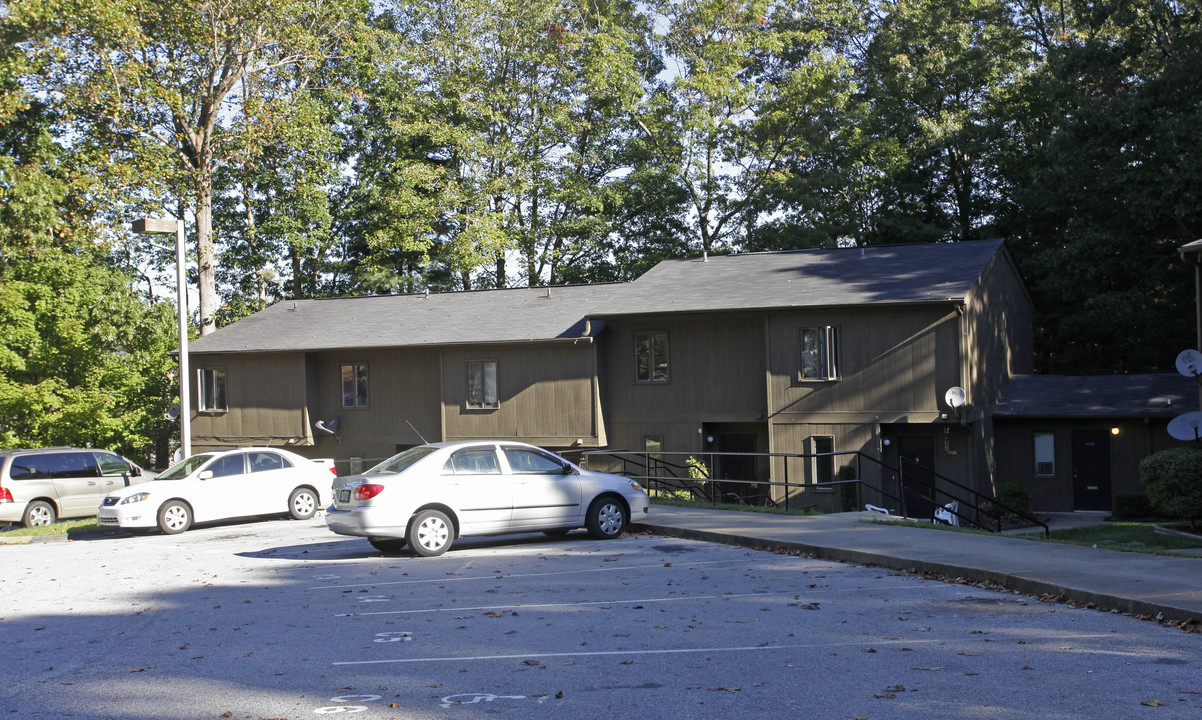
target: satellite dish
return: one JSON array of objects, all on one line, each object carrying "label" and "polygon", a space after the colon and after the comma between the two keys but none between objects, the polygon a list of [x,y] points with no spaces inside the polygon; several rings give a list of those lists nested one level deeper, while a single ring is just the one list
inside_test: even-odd
[{"label": "satellite dish", "polygon": [[178,404],[172,404],[167,410],[165,414],[165,418],[170,421],[174,421],[178,419],[180,414],[180,408]]},{"label": "satellite dish", "polygon": [[966,398],[966,394],[964,389],[958,386],[954,386],[945,393],[945,401],[947,405],[957,410],[965,404]]},{"label": "satellite dish", "polygon": [[340,420],[337,416],[336,416],[326,420],[319,420],[314,423],[315,430],[331,435],[336,435]]},{"label": "satellite dish", "polygon": [[1202,412],[1198,411],[1183,414],[1175,418],[1168,423],[1168,431],[1171,436],[1178,440],[1195,442],[1199,440],[1200,434],[1199,428],[1202,426]]},{"label": "satellite dish", "polygon": [[1181,375],[1188,377],[1198,377],[1202,372],[1202,354],[1195,350],[1187,349],[1180,352],[1176,359],[1176,368]]}]

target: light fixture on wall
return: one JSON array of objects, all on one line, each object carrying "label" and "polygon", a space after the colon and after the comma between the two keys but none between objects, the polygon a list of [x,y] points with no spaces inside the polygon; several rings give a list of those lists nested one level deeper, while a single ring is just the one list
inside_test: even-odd
[{"label": "light fixture on wall", "polygon": [[1121,431],[1119,427],[1112,427],[1110,431],[1110,433],[1114,436],[1115,436],[1119,435]]}]

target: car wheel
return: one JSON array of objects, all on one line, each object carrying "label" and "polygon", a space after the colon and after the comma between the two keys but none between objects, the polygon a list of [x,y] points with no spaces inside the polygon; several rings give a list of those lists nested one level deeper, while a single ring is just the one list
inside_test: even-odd
[{"label": "car wheel", "polygon": [[168,502],[161,507],[158,513],[158,527],[165,534],[178,534],[188,530],[192,522],[192,516],[190,508],[186,503],[177,500]]},{"label": "car wheel", "polygon": [[30,527],[50,525],[56,521],[56,511],[52,505],[43,501],[33,501],[28,504],[24,514],[22,523],[24,527]]},{"label": "car wheel", "polygon": [[441,555],[449,549],[453,541],[453,528],[449,519],[444,513],[436,510],[425,510],[415,515],[409,526],[407,536],[408,544],[414,553],[423,557],[431,557]]},{"label": "car wheel", "polygon": [[403,538],[379,537],[369,537],[368,541],[375,549],[385,553],[394,553],[403,549],[407,541]]},{"label": "car wheel", "polygon": [[307,520],[313,517],[316,513],[318,502],[316,495],[310,488],[302,487],[294,490],[291,494],[288,502],[289,512],[292,518],[296,520]]},{"label": "car wheel", "polygon": [[602,497],[595,500],[589,507],[586,517],[586,524],[589,534],[596,539],[610,539],[618,537],[622,534],[627,521],[626,512],[621,503],[615,497]]}]

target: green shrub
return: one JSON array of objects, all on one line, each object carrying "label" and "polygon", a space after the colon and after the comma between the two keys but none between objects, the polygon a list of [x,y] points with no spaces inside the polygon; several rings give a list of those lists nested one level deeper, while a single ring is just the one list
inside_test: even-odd
[{"label": "green shrub", "polygon": [[1030,513],[1033,503],[1031,492],[1027,486],[1019,482],[1012,481],[1005,483],[999,487],[996,496],[996,500],[1009,515],[1012,511],[1024,513]]},{"label": "green shrub", "polygon": [[1145,458],[1139,465],[1140,478],[1144,485],[1149,499],[1153,506],[1171,516],[1189,520],[1192,527],[1197,528],[1197,519],[1202,518],[1202,450],[1185,447],[1179,447],[1159,452]]},{"label": "green shrub", "polygon": [[1153,507],[1146,493],[1140,492],[1116,493],[1114,507],[1114,517],[1122,519],[1138,519],[1151,517],[1153,513]]}]

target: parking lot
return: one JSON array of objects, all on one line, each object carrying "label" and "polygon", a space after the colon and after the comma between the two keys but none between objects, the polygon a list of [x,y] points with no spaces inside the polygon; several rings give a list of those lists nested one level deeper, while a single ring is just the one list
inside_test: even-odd
[{"label": "parking lot", "polygon": [[464,540],[443,557],[381,556],[365,540],[332,536],[319,518],[304,522],[277,520],[203,527],[178,536],[110,534],[90,540],[0,547],[0,612],[6,649],[2,710],[14,717],[143,718],[309,718],[350,713],[363,718],[731,718],[742,712],[773,718],[999,718],[1202,718],[1202,637],[1120,615],[1049,604],[1027,597],[863,567],[648,534],[595,542],[581,532],[558,538],[539,535]]}]

